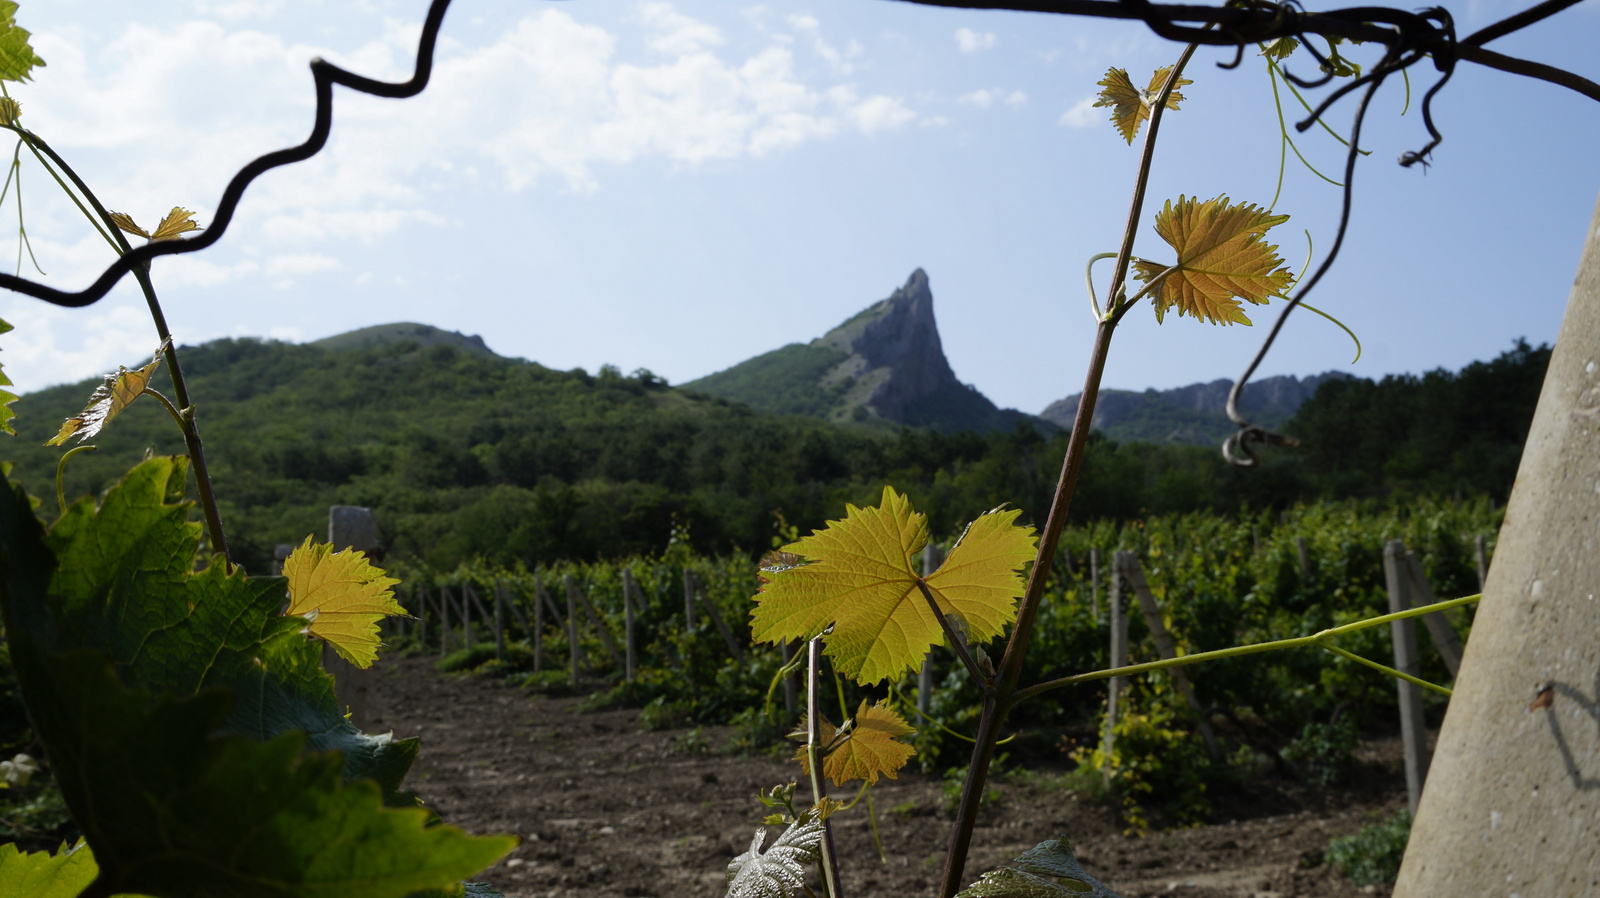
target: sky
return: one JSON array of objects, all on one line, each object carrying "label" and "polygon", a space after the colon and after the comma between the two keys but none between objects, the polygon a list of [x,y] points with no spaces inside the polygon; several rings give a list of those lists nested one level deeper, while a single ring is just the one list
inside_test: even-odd
[{"label": "sky", "polygon": [[[433,82],[421,97],[394,102],[337,90],[332,142],[314,161],[273,171],[252,186],[222,242],[200,254],[156,260],[153,278],[179,343],[242,335],[302,342],[383,322],[414,321],[481,336],[494,351],[559,369],[644,368],[678,384],[824,332],[892,292],[919,266],[928,273],[944,349],[956,374],[1002,406],[1035,412],[1081,388],[1094,326],[1083,276],[1089,257],[1117,248],[1139,158],[1091,103],[1108,68],[1126,68],[1139,83],[1182,50],[1136,23],[1010,12],[936,9],[888,0],[831,0],[770,4],[699,0],[457,0],[446,18]],[[1433,108],[1444,137],[1430,167],[1400,168],[1396,157],[1427,140],[1417,102],[1437,73],[1424,64],[1406,86],[1394,78],[1372,103],[1349,233],[1338,262],[1309,300],[1358,334],[1362,357],[1341,330],[1312,314],[1296,314],[1259,373],[1304,376],[1334,369],[1366,377],[1458,367],[1505,352],[1517,338],[1553,342],[1600,191],[1600,105],[1563,88],[1463,63]],[[23,123],[50,142],[109,206],[150,229],[174,205],[208,224],[227,179],[250,158],[304,139],[314,107],[308,61],[318,55],[374,78],[408,78],[426,0],[23,0],[16,18],[48,65],[9,92],[22,103]],[[1161,203],[1183,196],[1272,204],[1282,144],[1271,84],[1260,56],[1223,71],[1231,52],[1202,48],[1189,65],[1182,109],[1165,117],[1136,254],[1171,259],[1152,224]],[[59,309],[13,293],[0,296],[0,362],[21,393],[146,361],[157,341],[142,298],[130,279],[88,309]],[[1104,386],[1157,390],[1241,374],[1277,308],[1253,309],[1254,327],[1220,327],[1170,315],[1160,326],[1144,305],[1117,331]],[[45,283],[80,290],[107,264],[111,251],[35,162],[20,162],[25,227]],[[1275,211],[1292,217],[1271,233],[1292,271],[1331,247],[1341,193],[1290,157]],[[1600,0],[1590,0],[1491,47],[1600,78],[1592,49],[1600,34]],[[1317,128],[1296,138],[1306,158],[1331,177],[1340,175],[1343,147]],[[1451,7],[1462,35],[1515,11],[1522,3],[1481,0]],[[0,204],[0,266],[18,266],[16,188]],[[1328,123],[1348,134],[1354,98],[1333,107]],[[1378,48],[1353,47],[1350,58],[1371,63]],[[1289,67],[1310,74],[1303,53]]]}]

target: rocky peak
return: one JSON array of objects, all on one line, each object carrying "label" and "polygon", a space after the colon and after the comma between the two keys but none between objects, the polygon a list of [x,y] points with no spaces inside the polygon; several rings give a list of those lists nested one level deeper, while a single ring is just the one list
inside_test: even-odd
[{"label": "rocky peak", "polygon": [[946,388],[960,386],[943,352],[933,310],[933,298],[926,273],[918,267],[900,288],[812,343],[816,346],[841,350],[849,355],[825,379],[832,384],[853,380],[855,399],[880,417],[904,422],[909,406]]}]

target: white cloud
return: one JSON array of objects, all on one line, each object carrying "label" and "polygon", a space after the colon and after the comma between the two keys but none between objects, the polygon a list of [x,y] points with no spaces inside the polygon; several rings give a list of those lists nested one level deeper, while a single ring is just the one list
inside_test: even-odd
[{"label": "white cloud", "polygon": [[1092,127],[1100,123],[1104,118],[1103,114],[1097,111],[1093,104],[1097,101],[1093,95],[1079,101],[1063,113],[1059,120],[1060,125],[1076,128],[1085,128]]},{"label": "white cloud", "polygon": [[115,371],[118,364],[132,366],[148,360],[159,341],[142,300],[111,301],[86,309],[65,309],[21,297],[5,306],[0,315],[16,329],[0,338],[0,364],[15,384],[14,393],[27,393],[62,383],[69,383]]},{"label": "white cloud", "polygon": [[996,103],[1002,103],[1009,106],[1018,107],[1026,104],[1028,98],[1024,92],[1015,90],[1008,92],[1001,89],[980,89],[957,97],[955,102],[983,109],[989,109]]},{"label": "white cloud", "polygon": [[648,41],[649,46],[658,52],[669,55],[685,55],[703,52],[711,47],[723,45],[724,40],[719,29],[678,13],[669,3],[653,0],[640,5],[637,12],[639,20],[655,33]]},{"label": "white cloud", "polygon": [[991,32],[978,32],[964,26],[957,29],[955,33],[955,40],[961,52],[971,54],[991,49],[997,45],[998,41],[997,35]]},{"label": "white cloud", "polygon": [[269,277],[290,277],[340,269],[342,265],[338,260],[328,255],[317,253],[299,253],[275,256],[268,259],[262,266],[263,273]]}]

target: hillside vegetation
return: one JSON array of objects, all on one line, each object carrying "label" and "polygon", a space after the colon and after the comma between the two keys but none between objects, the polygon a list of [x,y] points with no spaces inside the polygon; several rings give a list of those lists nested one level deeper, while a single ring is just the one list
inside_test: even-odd
[{"label": "hillside vegetation", "polygon": [[[1010,502],[1030,521],[1046,509],[1067,441],[1065,432],[1046,437],[1031,426],[984,434],[843,426],[808,417],[761,414],[743,404],[672,388],[646,371],[563,372],[452,346],[404,341],[343,349],[231,338],[181,350],[226,521],[240,559],[253,571],[266,571],[275,547],[324,530],[330,503],[375,507],[391,551],[444,567],[477,555],[495,561],[607,558],[661,550],[677,521],[704,551],[753,554],[766,548],[783,522],[807,531],[843,514],[844,503],[871,504],[885,482],[911,494],[943,535],[985,509]],[[1302,450],[1275,450],[1257,471],[1229,469],[1211,447],[1118,443],[1094,436],[1074,507],[1075,519],[1132,519],[1146,514],[1275,507],[1326,497],[1392,498],[1428,494],[1506,496],[1550,351],[1521,344],[1499,358],[1454,372],[1326,384],[1285,428],[1305,441]],[[68,498],[104,490],[145,453],[181,452],[179,433],[156,403],[131,406],[100,438],[98,451],[71,458],[65,480]],[[65,417],[78,413],[94,384],[89,382],[34,393],[16,402],[19,437],[7,446],[21,479],[37,497],[50,497],[59,450],[41,446]]]}]

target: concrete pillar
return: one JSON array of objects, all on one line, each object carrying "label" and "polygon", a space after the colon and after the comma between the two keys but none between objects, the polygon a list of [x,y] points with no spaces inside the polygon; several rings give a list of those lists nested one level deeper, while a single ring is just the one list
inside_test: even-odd
[{"label": "concrete pillar", "polygon": [[[1452,700],[1443,727],[1394,895],[1400,898],[1454,898],[1461,895],[1600,896],[1600,212],[1597,208],[1531,429]],[[1507,297],[1507,314],[1515,314],[1515,297]]]}]

